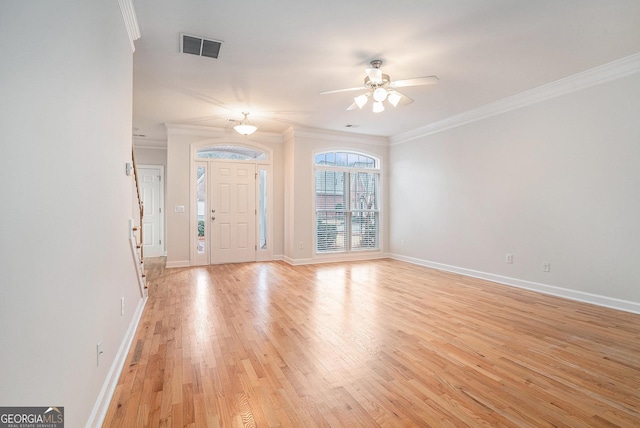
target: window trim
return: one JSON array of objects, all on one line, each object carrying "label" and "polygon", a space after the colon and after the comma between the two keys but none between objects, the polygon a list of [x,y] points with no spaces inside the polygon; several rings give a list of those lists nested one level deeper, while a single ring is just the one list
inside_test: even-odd
[{"label": "window trim", "polygon": [[[312,240],[314,257],[356,256],[366,253],[381,252],[383,247],[383,177],[382,160],[379,156],[356,149],[341,148],[320,150],[312,152],[312,204],[313,226]],[[343,210],[317,209],[316,171],[332,171],[345,173],[346,205]],[[347,241],[343,250],[335,251],[318,251],[318,238],[317,217],[320,212],[344,213],[346,217],[345,222],[346,229],[345,233]],[[350,199],[352,174],[359,172],[377,175],[376,204],[376,209],[366,210],[352,208]],[[375,213],[377,217],[376,248],[352,248],[353,229],[352,218],[354,212],[363,212],[363,211]],[[356,154],[373,160],[375,166],[367,167],[340,166],[317,164],[316,159],[319,154],[336,153]]]}]

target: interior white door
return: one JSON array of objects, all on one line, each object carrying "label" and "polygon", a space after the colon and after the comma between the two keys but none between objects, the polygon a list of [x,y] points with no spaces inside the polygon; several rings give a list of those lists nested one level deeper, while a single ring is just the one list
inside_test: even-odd
[{"label": "interior white door", "polygon": [[141,196],[144,206],[144,214],[142,224],[144,257],[155,257],[164,255],[162,220],[161,191],[161,168],[142,167],[138,169],[138,176],[141,192]]},{"label": "interior white door", "polygon": [[210,229],[211,263],[227,263],[256,261],[256,203],[255,199],[256,183],[256,166],[252,163],[222,162],[215,161],[211,163],[212,169],[210,187],[211,191],[209,219],[211,225]]}]

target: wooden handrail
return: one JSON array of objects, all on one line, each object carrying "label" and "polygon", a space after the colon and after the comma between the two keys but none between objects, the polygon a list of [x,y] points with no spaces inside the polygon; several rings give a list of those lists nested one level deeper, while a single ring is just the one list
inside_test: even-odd
[{"label": "wooden handrail", "polygon": [[[139,235],[137,249],[139,249],[140,260],[139,261],[141,266],[143,267],[144,254],[143,233],[143,227],[144,205],[141,196],[138,173],[137,168],[137,164],[135,158],[135,151],[132,145],[132,160],[136,190],[139,212],[139,226],[133,228],[134,231],[138,231]],[[142,268],[142,277],[145,278],[144,268]]]},{"label": "wooden handrail", "polygon": [[[140,216],[142,220],[143,212],[143,202],[141,198],[137,168],[137,164],[135,158],[135,154],[132,146],[132,162],[133,166],[134,176],[136,187],[137,197],[139,208]],[[139,224],[142,225],[142,222]]]}]

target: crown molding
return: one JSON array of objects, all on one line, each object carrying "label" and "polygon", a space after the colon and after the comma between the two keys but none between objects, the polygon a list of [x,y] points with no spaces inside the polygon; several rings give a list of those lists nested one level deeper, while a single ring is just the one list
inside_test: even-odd
[{"label": "crown molding", "polygon": [[133,144],[134,148],[152,149],[167,150],[167,140],[152,139],[144,138],[145,139],[133,137]]},{"label": "crown molding", "polygon": [[173,123],[164,123],[167,135],[188,135],[213,137],[220,136],[225,134],[225,128],[212,127],[199,125],[189,125]]},{"label": "crown molding", "polygon": [[231,129],[198,125],[191,125],[171,123],[165,123],[167,135],[181,135],[196,136],[212,138],[223,138],[240,141],[244,141],[247,139],[257,141],[268,141],[274,143],[282,143],[286,140],[298,138],[304,138],[330,140],[342,143],[355,143],[382,146],[389,146],[389,139],[385,137],[326,130],[315,128],[308,128],[295,126],[291,126],[281,133],[262,132],[258,130],[250,136],[246,137],[241,136]]},{"label": "crown molding", "polygon": [[517,109],[556,97],[635,74],[640,72],[640,52],[620,59],[576,74],[497,101],[452,117],[391,137],[391,145],[402,144],[426,136]]},{"label": "crown molding", "polygon": [[135,48],[134,41],[139,39],[141,36],[135,11],[131,0],[118,0],[118,1],[128,35],[132,50],[132,52],[135,52]]},{"label": "crown molding", "polygon": [[197,125],[191,125],[168,123],[164,123],[168,137],[172,135],[193,136],[207,138],[223,138],[228,141],[241,142],[249,141],[275,143],[283,143],[283,135],[279,133],[257,131],[249,136],[242,136],[232,129],[228,128],[213,127]]},{"label": "crown molding", "polygon": [[313,138],[333,141],[347,144],[352,143],[364,144],[389,147],[389,137],[384,137],[364,134],[350,133],[313,128],[297,127],[289,127],[285,132],[289,137]]}]

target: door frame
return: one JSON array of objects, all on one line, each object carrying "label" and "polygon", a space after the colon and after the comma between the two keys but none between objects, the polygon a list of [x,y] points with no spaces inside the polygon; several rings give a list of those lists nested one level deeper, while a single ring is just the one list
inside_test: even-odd
[{"label": "door frame", "polygon": [[162,211],[160,214],[160,220],[159,231],[161,243],[161,248],[162,256],[167,256],[166,245],[165,214],[166,210],[165,203],[165,169],[164,165],[141,164],[137,164],[136,167],[138,169],[158,169],[160,173],[159,203],[158,203]]},{"label": "door frame", "polygon": [[[197,187],[196,183],[197,171],[196,162],[207,162],[207,174],[211,174],[209,162],[216,161],[255,163],[258,176],[256,183],[256,207],[259,207],[260,170],[266,170],[267,214],[266,228],[267,232],[266,243],[267,249],[257,248],[255,261],[266,261],[273,260],[273,202],[274,198],[273,187],[273,149],[245,138],[233,137],[218,138],[208,139],[190,144],[189,181],[190,197],[189,214],[189,241],[190,249],[189,254],[191,267],[198,265],[197,246]],[[230,160],[197,158],[198,150],[204,148],[229,145],[249,148],[260,151],[266,154],[266,160],[242,160],[238,161]],[[259,243],[259,216],[256,216],[256,243]],[[206,249],[208,262],[211,263],[211,251],[207,242]],[[206,213],[210,212],[208,195]]]}]

